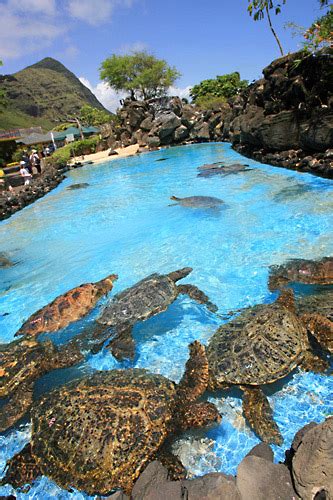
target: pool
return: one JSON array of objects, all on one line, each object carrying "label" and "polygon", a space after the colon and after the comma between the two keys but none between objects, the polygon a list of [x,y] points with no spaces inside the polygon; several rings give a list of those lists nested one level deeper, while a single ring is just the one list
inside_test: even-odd
[{"label": "pool", "polygon": [[[181,296],[163,313],[135,326],[136,354],[134,362],[118,363],[106,350],[91,356],[80,366],[48,374],[35,385],[36,396],[63,382],[94,370],[133,366],[146,368],[176,381],[180,379],[188,354],[188,344],[196,338],[205,344],[229,312],[255,304],[272,302],[276,296],[267,289],[268,269],[270,265],[283,263],[289,258],[319,258],[333,254],[333,181],[261,164],[241,156],[224,143],[209,143],[171,148],[70,171],[66,180],[46,196],[0,224],[1,252],[5,252],[17,265],[0,270],[0,342],[10,342],[24,320],[58,295],[82,283],[100,280],[108,274],[117,273],[119,277],[112,293],[118,292],[154,272],[166,273],[185,266],[193,267],[193,271],[184,281],[200,287],[220,309],[218,317],[186,296]],[[212,470],[234,474],[241,459],[259,441],[246,425],[242,413],[240,391],[234,390],[209,394],[209,399],[217,404],[224,419],[218,428],[183,435],[174,443],[174,450],[192,475],[201,475]],[[284,439],[282,447],[273,446],[276,461],[282,460],[296,431],[311,420],[319,422],[333,411],[331,396],[333,385],[331,377],[296,370],[282,381],[266,390]],[[29,440],[30,428],[27,421],[0,439],[0,474],[8,460]],[[250,164],[251,171],[225,177],[197,178],[197,166],[217,161]],[[82,493],[67,493],[45,478],[40,478],[28,493],[16,492],[19,499],[42,498],[89,498]],[[223,199],[225,204],[221,210],[195,209],[172,204],[171,195],[182,197],[197,195],[211,196]],[[54,340],[60,344],[98,317],[106,299],[102,299],[89,316],[56,335]],[[89,183],[87,187],[73,191],[66,188],[75,183]],[[14,492],[9,486],[0,489],[2,495]]]}]

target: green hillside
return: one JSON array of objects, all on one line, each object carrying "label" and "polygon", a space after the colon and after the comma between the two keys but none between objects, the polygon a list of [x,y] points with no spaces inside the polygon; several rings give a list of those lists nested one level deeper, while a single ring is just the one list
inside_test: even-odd
[{"label": "green hillside", "polygon": [[1,77],[0,86],[5,89],[8,102],[6,110],[0,114],[0,129],[7,129],[19,127],[38,126],[48,129],[79,113],[80,108],[85,104],[107,111],[90,90],[81,83],[77,77],[59,62],[51,58],[45,59],[14,74]]}]

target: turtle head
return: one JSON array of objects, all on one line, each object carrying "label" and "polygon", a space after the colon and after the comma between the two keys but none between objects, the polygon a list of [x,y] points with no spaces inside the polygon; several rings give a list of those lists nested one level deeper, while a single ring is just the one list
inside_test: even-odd
[{"label": "turtle head", "polygon": [[114,274],[111,274],[96,284],[99,289],[100,289],[101,293],[102,294],[106,294],[111,290],[112,290],[114,282],[118,279],[118,275]]},{"label": "turtle head", "polygon": [[180,199],[180,198],[175,196],[171,196],[170,199],[174,201],[179,201]]},{"label": "turtle head", "polygon": [[170,279],[175,282],[176,282],[181,279],[182,279],[192,272],[193,269],[190,267],[186,267],[172,272],[167,275],[169,279]]}]

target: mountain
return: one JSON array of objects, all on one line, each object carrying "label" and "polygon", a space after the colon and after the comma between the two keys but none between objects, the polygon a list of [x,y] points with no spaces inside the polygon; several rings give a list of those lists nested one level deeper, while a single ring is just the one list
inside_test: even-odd
[{"label": "mountain", "polygon": [[0,85],[5,90],[8,101],[8,106],[0,115],[0,129],[6,129],[39,125],[46,129],[49,129],[78,113],[82,106],[86,104],[108,112],[89,89],[82,84],[79,79],[60,62],[48,57],[12,75],[5,75],[0,77]]}]

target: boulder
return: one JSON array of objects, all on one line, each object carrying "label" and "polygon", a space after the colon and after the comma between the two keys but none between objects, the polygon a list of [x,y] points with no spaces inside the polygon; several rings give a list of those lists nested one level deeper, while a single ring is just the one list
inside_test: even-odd
[{"label": "boulder", "polygon": [[292,486],[292,482],[289,470],[284,464],[274,464],[263,458],[256,456],[246,456],[238,466],[236,484],[243,500],[295,500],[295,493]]},{"label": "boulder", "polygon": [[140,127],[142,130],[149,131],[152,129],[153,125],[153,118],[152,116],[148,116],[142,121]]},{"label": "boulder", "polygon": [[132,500],[182,500],[182,486],[180,481],[168,481],[168,470],[158,461],[152,461],[147,467],[140,476],[133,487],[132,494]]},{"label": "boulder", "polygon": [[296,491],[301,498],[307,500],[311,500],[320,495],[328,500],[333,500],[333,417],[329,417],[321,424],[308,428],[307,432],[300,436],[294,446],[299,442],[292,461],[292,474]]},{"label": "boulder", "polygon": [[176,128],[177,128],[181,125],[181,121],[179,117],[175,113],[171,112],[161,112],[156,115],[154,126],[151,132],[156,131],[158,135],[162,142],[166,138],[171,136]]},{"label": "boulder", "polygon": [[200,122],[194,126],[190,134],[190,138],[195,140],[202,141],[210,140],[210,134],[209,127],[208,123],[204,122]]},{"label": "boulder", "polygon": [[156,147],[160,146],[160,141],[159,137],[155,136],[148,136],[147,139],[147,144],[149,148],[158,148]]},{"label": "boulder", "polygon": [[272,463],[273,463],[274,458],[274,454],[271,448],[267,443],[261,442],[252,448],[246,456],[254,456],[262,458]]},{"label": "boulder", "polygon": [[189,132],[188,128],[183,125],[179,126],[174,132],[174,140],[177,142],[185,140],[188,136],[189,138]]},{"label": "boulder", "polygon": [[241,496],[235,482],[235,478],[233,476],[229,476],[222,473],[209,473],[202,477],[191,480],[182,481],[182,485],[184,489],[183,495],[183,499],[194,500],[241,500]]}]

